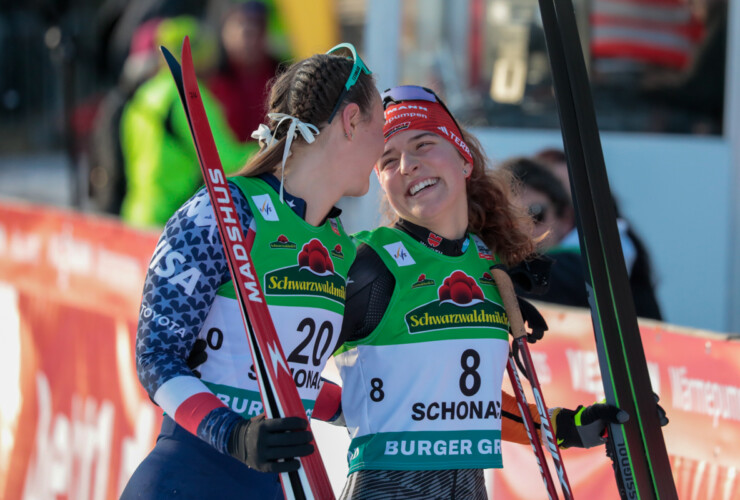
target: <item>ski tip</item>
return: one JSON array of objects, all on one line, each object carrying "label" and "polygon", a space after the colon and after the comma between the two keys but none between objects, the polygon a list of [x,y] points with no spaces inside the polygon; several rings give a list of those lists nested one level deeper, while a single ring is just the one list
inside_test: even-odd
[{"label": "ski tip", "polygon": [[158,48],[161,50],[168,68],[170,68],[170,72],[175,80],[175,82],[179,82],[182,78],[180,64],[175,56],[163,45]]},{"label": "ski tip", "polygon": [[178,66],[179,64],[175,57],[165,46],[161,45],[160,50],[169,66],[172,67],[172,62],[175,62]]},{"label": "ski tip", "polygon": [[188,60],[191,56],[191,48],[190,43],[189,36],[186,35],[183,40],[182,53],[182,59],[186,61],[186,53],[188,58]]}]

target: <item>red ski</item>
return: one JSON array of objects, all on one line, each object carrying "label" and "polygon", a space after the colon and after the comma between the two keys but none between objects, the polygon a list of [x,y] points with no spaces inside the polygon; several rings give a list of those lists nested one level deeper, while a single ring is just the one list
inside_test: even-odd
[{"label": "red ski", "polygon": [[[215,144],[202,101],[193,64],[189,40],[186,36],[182,50],[182,67],[166,48],[161,48],[177,86],[190,127],[204,180],[214,212],[240,308],[267,418],[287,417],[294,416],[306,418],[306,414],[272,321],[263,292],[254,272],[254,267],[249,252],[254,239],[254,230],[250,227],[246,238],[236,214],[237,213]],[[300,458],[302,467],[297,471],[280,475],[286,500],[318,499],[334,499],[333,491],[315,441],[313,454]]]}]

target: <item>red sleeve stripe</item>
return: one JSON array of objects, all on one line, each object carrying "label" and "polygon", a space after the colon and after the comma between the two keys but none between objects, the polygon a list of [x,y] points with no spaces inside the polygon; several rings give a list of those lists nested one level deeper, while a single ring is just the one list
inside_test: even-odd
[{"label": "red sleeve stripe", "polygon": [[342,390],[340,386],[329,381],[325,380],[321,388],[316,400],[311,417],[323,421],[331,421],[338,416],[341,406],[341,398]]},{"label": "red sleeve stripe", "polygon": [[195,434],[200,421],[214,408],[225,406],[217,396],[210,392],[207,386],[196,377],[183,375],[170,379],[160,386],[154,395],[154,400],[166,413],[174,418],[178,424]]},{"label": "red sleeve stripe", "polygon": [[196,394],[188,398],[178,407],[174,416],[176,422],[190,432],[196,435],[198,426],[205,417],[209,413],[214,409],[220,407],[225,407],[224,403],[216,396],[209,392],[205,392]]}]

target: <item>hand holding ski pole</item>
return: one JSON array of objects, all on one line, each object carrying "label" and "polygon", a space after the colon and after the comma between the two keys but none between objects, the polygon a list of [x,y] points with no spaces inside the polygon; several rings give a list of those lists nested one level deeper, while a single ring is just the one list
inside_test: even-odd
[{"label": "hand holding ski pole", "polygon": [[575,411],[564,408],[554,408],[551,417],[553,421],[557,443],[560,448],[568,448],[572,447],[587,448],[606,444],[606,434],[609,424],[623,424],[629,419],[629,415],[615,406],[603,403],[597,403],[587,407],[579,406]]},{"label": "hand holding ski pole", "polygon": [[[552,410],[551,418],[554,426],[557,443],[560,448],[568,448],[572,447],[589,448],[607,443],[609,424],[623,424],[631,418],[628,413],[613,405],[606,404],[604,400],[587,407],[580,406],[575,410],[563,408],[556,408]],[[663,408],[658,404],[659,396],[654,393],[654,398],[656,402],[656,410],[662,427],[667,425],[669,421]]]},{"label": "hand holding ski pole", "polygon": [[248,420],[244,420],[236,424],[230,436],[228,447],[229,453],[253,469],[268,473],[280,473],[296,471],[301,466],[297,458],[309,455],[314,451],[312,431],[307,430],[307,421],[299,417],[293,417],[265,419],[263,414]]}]

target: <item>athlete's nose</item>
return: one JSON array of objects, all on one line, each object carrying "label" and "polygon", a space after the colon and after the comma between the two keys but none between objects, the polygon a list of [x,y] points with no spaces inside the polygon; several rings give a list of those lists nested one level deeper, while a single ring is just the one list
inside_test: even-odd
[{"label": "athlete's nose", "polygon": [[412,173],[419,168],[420,162],[417,156],[412,153],[406,152],[402,152],[400,159],[400,172],[405,175]]}]

